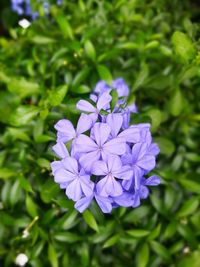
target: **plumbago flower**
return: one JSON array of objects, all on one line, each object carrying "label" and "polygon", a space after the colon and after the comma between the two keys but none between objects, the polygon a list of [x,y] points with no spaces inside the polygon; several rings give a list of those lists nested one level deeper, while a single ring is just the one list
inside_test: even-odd
[{"label": "plumbago flower", "polygon": [[[13,11],[17,13],[17,14],[21,16],[24,15],[29,17],[33,20],[34,20],[39,16],[38,12],[34,12],[32,9],[31,4],[31,0],[11,0],[11,7]],[[44,13],[47,14],[49,13],[50,4],[49,3],[47,0],[38,0],[36,1],[40,4],[42,4]],[[57,5],[61,5],[62,4],[62,0],[55,0],[55,2]]]},{"label": "plumbago flower", "polygon": [[[156,174],[146,178],[149,172],[155,168],[156,164],[156,157],[159,153],[159,148],[156,144],[152,143],[152,137],[150,131],[150,124],[144,123],[130,125],[130,116],[137,112],[136,104],[126,105],[129,94],[129,88],[122,78],[118,78],[112,82],[112,86],[110,86],[104,81],[98,82],[93,92],[90,96],[90,102],[85,100],[80,100],[77,104],[77,108],[82,112],[75,128],[68,119],[63,119],[54,124],[57,131],[57,143],[52,148],[55,153],[60,159],[51,163],[51,167],[55,182],[59,184],[62,189],[65,189],[67,197],[75,202],[75,207],[80,213],[89,207],[90,204],[94,199],[104,213],[110,213],[112,209],[119,206],[128,207],[136,207],[140,205],[141,199],[147,198],[149,194],[149,186],[156,186],[160,183],[160,179]],[[118,98],[112,96],[114,91]]]}]

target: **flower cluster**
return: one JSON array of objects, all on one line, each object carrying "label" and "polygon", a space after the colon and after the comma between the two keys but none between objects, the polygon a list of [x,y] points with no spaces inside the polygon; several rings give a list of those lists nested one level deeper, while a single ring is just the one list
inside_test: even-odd
[{"label": "flower cluster", "polygon": [[[148,186],[157,186],[160,182],[159,177],[155,175],[145,178],[148,173],[153,170],[156,164],[155,158],[159,151],[158,146],[152,142],[150,130],[150,124],[144,123],[129,125],[131,113],[138,112],[135,104],[127,106],[126,103],[130,90],[122,78],[117,78],[110,87],[105,81],[98,82],[93,92],[90,96],[90,101],[80,100],[77,104],[77,109],[83,112],[80,116],[75,129],[70,120],[62,119],[56,123],[55,128],[57,131],[57,142],[53,149],[56,154],[60,159],[51,163],[52,172],[54,176],[55,182],[59,184],[61,188],[66,190],[67,197],[75,202],[75,207],[80,213],[87,209],[94,198],[101,209],[105,213],[110,213],[112,208],[120,206],[127,207],[136,207],[140,205],[140,200],[147,198],[149,191]],[[118,96],[113,107],[114,93],[116,97],[116,91]]]},{"label": "flower cluster", "polygon": [[[38,16],[38,12],[34,12],[32,9],[31,5],[31,1],[29,0],[11,0],[11,6],[12,10],[18,14],[19,16],[24,15],[29,17],[33,20],[35,20]],[[44,13],[47,14],[49,13],[49,2],[44,0],[37,0],[37,2],[42,4],[43,6]],[[62,0],[57,0],[56,3],[57,5],[61,5],[62,4]]]}]

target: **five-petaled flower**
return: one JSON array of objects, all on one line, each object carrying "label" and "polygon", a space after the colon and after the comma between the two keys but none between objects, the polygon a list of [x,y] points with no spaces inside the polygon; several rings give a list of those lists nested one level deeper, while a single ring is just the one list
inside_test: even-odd
[{"label": "five-petaled flower", "polygon": [[[89,207],[90,203],[95,199],[101,210],[105,213],[110,213],[112,209],[119,206],[128,207],[136,207],[140,205],[141,199],[145,199],[149,194],[148,186],[157,186],[160,182],[160,178],[155,175],[148,178],[144,177],[156,167],[156,157],[159,152],[158,146],[152,142],[152,138],[150,130],[150,124],[144,123],[130,125],[130,121],[131,113],[138,112],[134,102],[130,107],[126,105],[129,89],[123,79],[120,78],[113,81],[112,86],[110,86],[104,81],[99,81],[90,97],[94,104],[84,100],[80,100],[77,104],[77,108],[83,112],[78,120],[76,130],[71,121],[64,119],[57,122],[55,126],[57,133],[57,143],[53,146],[53,150],[60,159],[51,163],[51,167],[55,182],[59,184],[61,188],[66,190],[67,197],[75,202],[75,207],[78,211],[82,212]],[[111,93],[112,90],[116,90],[119,98],[114,109],[111,104],[112,99]]]}]

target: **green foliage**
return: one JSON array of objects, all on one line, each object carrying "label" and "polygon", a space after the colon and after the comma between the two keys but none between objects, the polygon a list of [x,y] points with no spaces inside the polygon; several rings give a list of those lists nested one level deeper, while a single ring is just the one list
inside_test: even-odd
[{"label": "green foliage", "polygon": [[[171,267],[199,267],[200,213],[199,209],[200,193],[199,143],[200,135],[200,96],[199,9],[198,1],[140,0],[95,1],[91,0],[80,1],[64,1],[62,8],[52,4],[50,18],[42,16],[27,29],[23,29],[17,26],[18,17],[9,10],[8,1],[2,1],[0,12],[2,26],[0,32],[0,189],[0,265],[5,267],[14,266],[16,256],[20,253],[25,253],[29,258],[27,266],[38,267],[42,266],[98,267],[102,266]],[[55,141],[54,123],[58,120],[65,117],[76,123],[79,112],[76,108],[76,102],[81,98],[87,98],[98,80],[103,79],[109,83],[116,77],[123,77],[129,85],[131,90],[130,103],[136,101],[139,112],[131,118],[133,123],[144,122],[152,122],[152,133],[161,150],[156,171],[162,177],[162,183],[157,189],[152,189],[150,198],[141,202],[142,206],[135,209],[118,208],[109,215],[102,214],[94,202],[90,209],[81,214],[74,210],[73,203],[66,198],[65,194],[53,180],[49,164],[54,158],[51,148]],[[113,93],[113,106],[117,98]]]}]

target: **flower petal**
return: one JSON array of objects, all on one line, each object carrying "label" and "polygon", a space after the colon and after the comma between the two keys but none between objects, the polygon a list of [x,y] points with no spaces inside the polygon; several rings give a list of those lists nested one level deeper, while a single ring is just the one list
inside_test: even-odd
[{"label": "flower petal", "polygon": [[116,137],[118,134],[122,126],[123,120],[123,116],[122,118],[121,114],[120,114],[112,113],[114,114],[110,114],[107,116],[107,120],[106,121],[108,125],[109,125],[111,129],[111,133],[113,137]]},{"label": "flower petal", "polygon": [[104,144],[103,149],[104,152],[108,154],[121,155],[123,155],[126,151],[126,144],[125,139],[119,138],[115,138],[111,140]]},{"label": "flower petal", "polygon": [[114,173],[113,172],[114,177],[119,178],[117,179],[130,180],[133,176],[133,171],[130,166],[122,166],[121,169]]},{"label": "flower petal", "polygon": [[114,155],[109,155],[107,158],[108,171],[112,173],[112,174],[117,173],[121,170],[122,166],[122,163],[119,157],[120,156]]},{"label": "flower petal", "polygon": [[97,102],[97,109],[100,111],[102,109],[108,108],[108,105],[112,99],[112,98],[109,93],[110,92],[104,92],[99,98]]},{"label": "flower petal", "polygon": [[125,82],[123,78],[119,78],[113,81],[113,86],[117,91],[119,97],[128,96],[129,94],[129,90],[128,86]]},{"label": "flower petal", "polygon": [[76,159],[71,157],[68,157],[64,159],[63,158],[62,163],[66,170],[74,174],[78,174],[78,164]]},{"label": "flower petal", "polygon": [[98,182],[96,186],[97,192],[100,196],[105,196],[103,197],[112,196],[117,196],[122,194],[122,188],[119,182],[116,181],[112,176],[108,175],[102,179]]},{"label": "flower petal", "polygon": [[122,155],[121,160],[124,166],[125,165],[132,165],[132,154],[128,153],[124,155]]},{"label": "flower petal", "polygon": [[79,153],[85,153],[94,151],[98,149],[98,147],[96,143],[89,137],[85,135],[81,134],[76,140],[76,146],[78,149]]},{"label": "flower petal", "polygon": [[99,93],[97,94],[102,94],[107,91],[111,90],[108,84],[103,80],[102,80],[98,82],[95,87],[94,92]]},{"label": "flower petal", "polygon": [[112,207],[111,200],[108,198],[100,196],[96,194],[95,197],[95,198],[97,202],[97,203],[101,209],[104,213],[110,213],[112,211]]},{"label": "flower petal", "polygon": [[85,114],[81,114],[80,118],[79,119],[77,124],[77,128],[76,131],[77,135],[81,135],[79,134],[83,133],[91,128],[92,124],[92,120],[89,115]]},{"label": "flower petal", "polygon": [[91,171],[92,174],[99,176],[103,175],[107,175],[108,171],[108,169],[106,163],[103,161],[96,161],[93,165]]},{"label": "flower petal", "polygon": [[144,180],[144,185],[155,186],[159,185],[160,183],[160,177],[156,175],[154,175],[150,177],[149,178]]},{"label": "flower petal", "polygon": [[55,127],[55,128],[58,132],[58,140],[64,142],[66,142],[74,138],[76,134],[75,131],[73,124],[68,120],[64,119],[60,120],[56,123],[54,127]]},{"label": "flower petal", "polygon": [[147,143],[139,143],[135,144],[132,148],[132,160],[133,162],[137,162],[140,159],[147,153],[148,149],[148,147]]},{"label": "flower petal", "polygon": [[53,175],[54,175],[56,171],[62,168],[63,168],[63,166],[61,162],[62,161],[54,161],[50,164],[51,166],[51,167]]},{"label": "flower petal", "polygon": [[138,161],[137,162],[137,166],[138,166],[147,171],[150,171],[155,168],[156,163],[155,158],[155,156],[147,155],[146,154],[143,158]]},{"label": "flower petal", "polygon": [[82,194],[82,192],[79,179],[73,179],[75,180],[71,182],[68,186],[66,190],[66,195],[69,197],[67,198],[74,200],[72,201],[77,201],[81,198]]},{"label": "flower petal", "polygon": [[154,143],[150,145],[148,151],[149,153],[155,156],[157,156],[160,152],[160,150],[157,144]]},{"label": "flower petal", "polygon": [[121,195],[113,198],[114,202],[118,204],[120,206],[126,207],[130,207],[132,206],[134,202],[134,198],[133,195],[127,192],[123,192]]},{"label": "flower petal", "polygon": [[65,145],[63,145],[65,144],[61,142],[57,142],[57,144],[52,147],[52,149],[60,158],[64,158],[69,156],[69,153]]},{"label": "flower petal", "polygon": [[131,128],[126,129],[119,134],[118,137],[121,137],[125,139],[127,141],[125,142],[136,143],[140,142],[140,130],[136,128],[133,128],[129,127]]},{"label": "flower petal", "polygon": [[64,169],[58,169],[55,173],[54,175],[54,179],[56,183],[66,183],[71,181],[75,179],[76,177],[73,173],[69,172]]},{"label": "flower petal", "polygon": [[139,190],[139,194],[140,198],[145,199],[148,197],[149,193],[149,191],[147,187],[145,186],[141,186]]},{"label": "flower petal", "polygon": [[86,178],[86,174],[85,176],[81,176],[80,182],[81,186],[81,188],[85,196],[91,196],[93,194],[94,184],[93,182],[89,180],[88,182],[88,180],[89,174]]},{"label": "flower petal", "polygon": [[78,100],[77,106],[76,104],[77,109],[85,112],[96,112],[96,108],[89,102],[85,100],[80,100],[79,102]]},{"label": "flower petal", "polygon": [[84,197],[78,200],[75,205],[74,207],[81,213],[85,211],[84,210],[88,208],[94,196],[92,195],[89,197]]},{"label": "flower petal", "polygon": [[104,123],[98,123],[100,122],[96,123],[95,122],[93,129],[92,127],[92,132],[94,136],[94,138],[99,147],[101,147],[107,140],[109,136],[111,130],[108,124]]},{"label": "flower petal", "polygon": [[94,162],[99,160],[101,153],[100,155],[100,151],[96,150],[97,151],[90,152],[81,156],[79,162],[81,165],[85,170],[85,171],[90,172],[91,172],[91,169],[94,163]]}]

